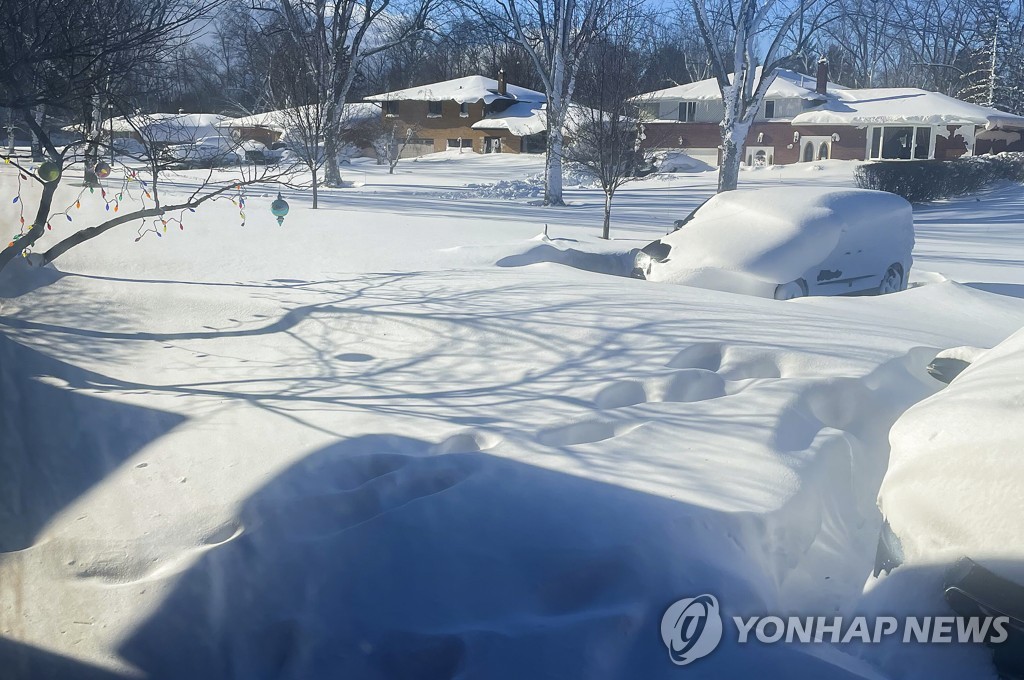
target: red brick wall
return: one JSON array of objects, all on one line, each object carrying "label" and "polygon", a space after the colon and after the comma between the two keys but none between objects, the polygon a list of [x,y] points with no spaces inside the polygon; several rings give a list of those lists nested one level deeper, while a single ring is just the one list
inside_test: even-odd
[{"label": "red brick wall", "polygon": [[[774,158],[776,164],[796,163],[800,157],[800,145],[793,142],[794,133],[799,132],[801,137],[814,136],[830,136],[837,132],[840,139],[831,143],[831,158],[845,160],[863,160],[866,151],[867,137],[866,129],[840,125],[796,126],[783,122],[766,122],[753,124],[746,140],[746,146],[771,146],[775,147]],[[646,136],[645,145],[652,148],[715,149],[721,144],[719,125],[714,123],[649,123],[645,129]],[[762,135],[760,143],[758,135]]]},{"label": "red brick wall", "polygon": [[396,117],[385,117],[386,121],[397,121],[403,128],[414,127],[414,137],[434,140],[434,152],[447,150],[447,140],[460,138],[472,141],[472,149],[480,154],[484,152],[484,137],[500,137],[502,141],[502,153],[519,153],[521,145],[519,137],[511,134],[506,130],[477,130],[470,127],[484,117],[484,104],[480,102],[469,104],[468,117],[461,117],[459,104],[454,101],[442,101],[442,113],[440,117],[428,117],[429,107],[426,101],[403,100],[399,102],[399,111]]}]

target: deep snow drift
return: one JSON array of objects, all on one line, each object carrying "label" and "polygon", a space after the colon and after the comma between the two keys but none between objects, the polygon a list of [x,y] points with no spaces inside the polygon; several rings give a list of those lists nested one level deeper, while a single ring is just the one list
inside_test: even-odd
[{"label": "deep snow drift", "polygon": [[[478,196],[465,184],[515,180],[539,172],[538,159],[444,156],[401,165],[394,177],[373,166],[353,166],[365,187],[324,192],[322,211],[307,210],[299,193],[283,228],[268,214],[272,191],[250,192],[245,228],[229,201],[214,204],[164,234],[112,231],[57,261],[63,276],[43,271],[6,290],[0,317],[0,464],[0,661],[17,676],[458,678],[859,677],[992,677],[984,648],[858,649],[825,645],[723,645],[684,671],[672,664],[657,632],[661,614],[678,598],[714,592],[726,615],[850,612],[875,606],[884,581],[866,595],[881,518],[875,500],[889,460],[888,430],[906,409],[944,388],[924,368],[941,349],[964,345],[992,348],[1024,325],[1024,237],[1015,226],[1024,197],[1021,186],[922,210],[911,290],[880,298],[818,298],[781,302],[585,271],[570,250],[609,259],[658,237],[714,191],[714,173],[651,177],[617,195],[611,244],[597,240],[602,200],[596,189],[568,190],[566,210]],[[852,164],[830,162],[744,173],[746,184],[849,185]],[[888,591],[884,606],[895,612],[941,601],[934,592],[907,587]],[[84,199],[75,222],[101,216],[103,204]],[[8,202],[0,217],[14,224]]]}]

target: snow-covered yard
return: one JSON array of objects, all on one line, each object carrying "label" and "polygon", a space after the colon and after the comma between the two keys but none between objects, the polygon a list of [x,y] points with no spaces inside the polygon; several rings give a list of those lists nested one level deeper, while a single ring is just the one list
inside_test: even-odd
[{"label": "snow-covered yard", "polygon": [[[0,315],[0,656],[32,672],[180,678],[640,678],[697,677],[994,678],[986,648],[968,646],[737,645],[734,639],[686,670],[672,665],[657,632],[665,607],[681,597],[713,592],[726,615],[847,613],[867,609],[901,614],[942,609],[939,590],[888,588],[871,574],[882,517],[875,502],[889,459],[888,431],[905,410],[944,387],[924,370],[937,351],[958,346],[993,347],[1024,326],[1024,186],[1004,186],[975,197],[915,207],[916,245],[910,290],[884,297],[812,298],[782,302],[587,271],[588,254],[625,252],[661,236],[715,190],[715,173],[655,175],[617,193],[610,243],[598,239],[603,197],[598,188],[567,187],[565,209],[539,206],[541,158],[443,154],[387,169],[363,163],[347,168],[351,188],[323,191],[318,212],[301,192],[284,192],[293,207],[282,228],[269,215],[276,188],[249,192],[246,225],[227,200],[205,206],[161,237],[122,226],[66,254],[56,266],[7,283]],[[828,161],[744,172],[740,186],[852,186],[853,163]],[[85,195],[75,222],[102,216],[104,203]],[[4,199],[0,220],[15,225],[18,206]],[[2,172],[0,196],[13,195],[15,174]],[[1021,544],[1004,546],[1006,561],[1023,559]],[[182,172],[179,192],[201,175]]]}]

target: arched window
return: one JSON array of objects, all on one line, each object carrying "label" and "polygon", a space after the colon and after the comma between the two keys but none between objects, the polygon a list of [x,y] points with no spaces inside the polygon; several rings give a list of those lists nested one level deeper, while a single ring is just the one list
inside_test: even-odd
[{"label": "arched window", "polygon": [[760,150],[755,153],[753,167],[765,167],[767,164],[767,155],[764,150]]},{"label": "arched window", "polygon": [[827,142],[822,142],[819,147],[818,154],[818,160],[824,160],[829,158],[830,151]]},{"label": "arched window", "polygon": [[814,159],[815,148],[813,142],[807,142],[804,148],[802,157],[802,161],[807,162],[813,161]]}]

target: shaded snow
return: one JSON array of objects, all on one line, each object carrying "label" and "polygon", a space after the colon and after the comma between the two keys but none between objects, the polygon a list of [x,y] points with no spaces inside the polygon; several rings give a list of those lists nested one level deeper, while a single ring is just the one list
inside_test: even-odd
[{"label": "shaded snow", "polygon": [[[788,303],[595,273],[592,267],[662,235],[714,191],[714,173],[647,178],[618,193],[610,243],[597,239],[603,207],[599,189],[567,189],[568,208],[546,209],[525,200],[475,196],[465,184],[511,182],[540,173],[542,158],[469,156],[400,163],[394,176],[371,164],[353,165],[365,186],[323,191],[318,212],[300,192],[285,191],[293,209],[281,228],[268,212],[277,188],[249,190],[245,227],[230,201],[216,201],[161,237],[116,229],[58,260],[63,276],[9,289],[0,311],[3,468],[17,475],[0,510],[6,541],[0,569],[0,660],[23,677],[40,677],[59,660],[113,672],[137,671],[151,677],[487,677],[678,678],[657,635],[659,618],[672,600],[704,592],[716,593],[727,614],[853,611],[870,574],[881,516],[874,502],[888,462],[888,429],[908,407],[941,389],[924,367],[944,347],[993,347],[1024,325],[1024,238],[1015,227],[1024,189],[1006,186],[976,201],[950,201],[922,211],[915,260],[925,263],[912,290],[879,298],[817,298]],[[691,668],[708,677],[907,677],[908,666],[932,678],[985,677],[988,657],[971,648],[859,650],[726,644]],[[798,168],[744,173],[744,185],[852,186],[852,164],[829,162],[812,174]],[[76,226],[104,215],[100,199],[87,195],[73,214]],[[887,597],[888,612],[913,604],[913,587]],[[18,205],[2,202],[0,221],[16,224]],[[183,192],[200,174],[173,174]],[[13,174],[0,168],[0,187],[13,191]],[[63,206],[77,194],[67,186],[57,198]],[[55,225],[49,244],[71,227]]]}]

